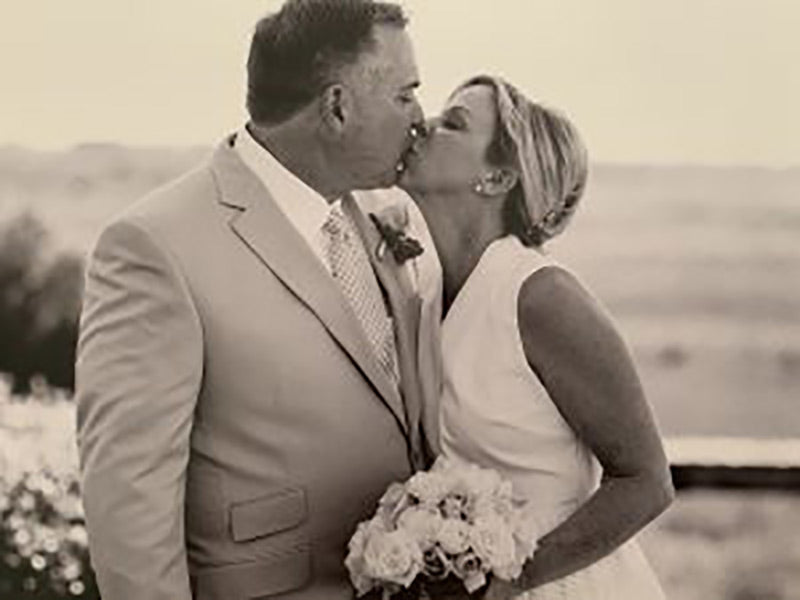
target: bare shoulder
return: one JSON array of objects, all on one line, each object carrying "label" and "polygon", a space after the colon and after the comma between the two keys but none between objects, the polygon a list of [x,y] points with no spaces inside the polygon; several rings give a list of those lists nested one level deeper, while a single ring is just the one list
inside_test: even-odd
[{"label": "bare shoulder", "polygon": [[536,331],[539,339],[546,335],[560,336],[574,334],[586,335],[591,332],[613,331],[614,327],[606,310],[575,275],[563,268],[554,265],[541,268],[529,276],[522,285],[519,296],[518,307],[520,326],[523,333],[527,330]]}]

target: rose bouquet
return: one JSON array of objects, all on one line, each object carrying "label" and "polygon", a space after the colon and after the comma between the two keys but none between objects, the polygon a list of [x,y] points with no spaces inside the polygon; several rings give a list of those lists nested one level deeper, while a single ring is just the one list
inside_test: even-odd
[{"label": "rose bouquet", "polygon": [[488,575],[510,580],[518,577],[526,560],[531,557],[536,547],[536,531],[529,512],[512,500],[511,484],[494,471],[471,464],[439,458],[430,471],[417,473],[404,484],[393,483],[384,494],[372,519],[360,523],[350,542],[345,563],[359,597],[374,589],[382,590],[384,599],[414,584],[422,592],[427,584],[454,577],[459,580],[470,594],[486,584]]}]

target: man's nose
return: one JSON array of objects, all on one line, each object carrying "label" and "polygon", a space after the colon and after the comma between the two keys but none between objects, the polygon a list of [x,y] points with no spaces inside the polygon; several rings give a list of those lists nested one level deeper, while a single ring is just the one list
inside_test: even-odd
[{"label": "man's nose", "polygon": [[425,118],[424,112],[421,106],[418,101],[415,101],[414,106],[412,112],[412,122],[416,123],[420,123],[424,122]]}]

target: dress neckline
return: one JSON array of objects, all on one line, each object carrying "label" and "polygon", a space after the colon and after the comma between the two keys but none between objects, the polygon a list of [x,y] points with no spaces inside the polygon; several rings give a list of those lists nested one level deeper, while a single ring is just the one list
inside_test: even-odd
[{"label": "dress neckline", "polygon": [[492,255],[498,246],[510,239],[515,240],[519,243],[518,239],[512,234],[507,235],[496,239],[487,245],[474,267],[465,280],[449,307],[442,321],[442,328],[453,314],[456,308],[463,304],[466,293],[474,281],[476,275],[489,259],[490,255]]}]

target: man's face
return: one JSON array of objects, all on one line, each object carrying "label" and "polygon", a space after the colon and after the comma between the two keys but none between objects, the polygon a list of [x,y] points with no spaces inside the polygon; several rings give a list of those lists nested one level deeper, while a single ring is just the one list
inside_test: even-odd
[{"label": "man's face", "polygon": [[419,85],[419,78],[410,37],[403,29],[389,26],[377,26],[374,31],[375,48],[364,54],[346,76],[345,82],[351,94],[352,105],[344,132],[341,159],[354,189],[389,187],[395,184],[399,176],[398,166],[411,142],[410,131],[413,124],[423,122],[424,115],[416,97],[416,89]]}]

